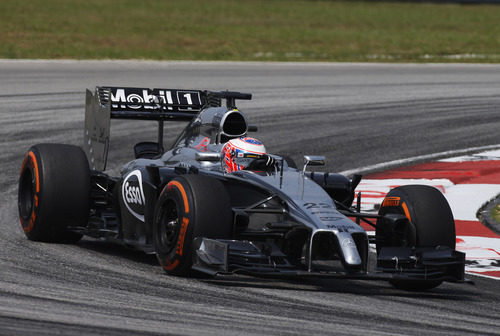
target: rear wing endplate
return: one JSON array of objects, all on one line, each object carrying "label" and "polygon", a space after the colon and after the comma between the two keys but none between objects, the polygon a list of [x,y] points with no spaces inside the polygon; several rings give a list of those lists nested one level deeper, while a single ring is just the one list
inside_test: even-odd
[{"label": "rear wing endplate", "polygon": [[95,96],[90,90],[86,89],[86,96],[85,118],[84,133],[84,141],[83,148],[88,158],[90,169],[105,171],[109,143],[110,129],[110,104],[101,104],[98,98],[98,94],[97,89]]}]

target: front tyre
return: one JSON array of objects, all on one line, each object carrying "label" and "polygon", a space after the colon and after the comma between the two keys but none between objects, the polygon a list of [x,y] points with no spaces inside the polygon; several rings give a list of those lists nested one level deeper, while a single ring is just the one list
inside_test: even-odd
[{"label": "front tyre", "polygon": [[[378,220],[376,232],[377,248],[378,253],[382,247],[389,246],[420,247],[447,247],[455,250],[456,240],[455,225],[453,215],[449,205],[442,193],[437,189],[433,187],[422,185],[408,185],[398,187],[390,191],[385,198],[379,211],[379,215],[394,214],[403,214],[409,221],[410,225],[402,232],[391,236],[385,231],[380,219]],[[392,280],[391,284],[398,288],[408,290],[427,290],[438,286],[443,282],[438,280],[434,281],[404,280]]]},{"label": "front tyre", "polygon": [[36,241],[59,243],[60,242],[75,242],[81,239],[82,235],[71,231],[67,228],[74,226],[86,226],[88,218],[90,197],[90,172],[87,159],[80,147],[61,144],[38,144],[30,148],[25,156],[20,172],[18,196],[18,206],[20,221],[24,232],[28,239]]},{"label": "front tyre", "polygon": [[163,188],[156,205],[153,226],[153,235],[155,250],[160,264],[168,274],[182,276],[189,276],[192,264],[193,242],[195,237],[218,238],[227,239],[231,236],[232,215],[230,199],[221,181],[202,175],[183,175],[172,180]]}]

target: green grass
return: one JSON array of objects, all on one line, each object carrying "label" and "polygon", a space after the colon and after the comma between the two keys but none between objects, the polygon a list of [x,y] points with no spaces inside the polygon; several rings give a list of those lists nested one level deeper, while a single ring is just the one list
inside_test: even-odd
[{"label": "green grass", "polygon": [[500,6],[488,5],[466,6],[454,4],[402,3],[389,2],[277,0],[67,0],[0,0],[0,58],[145,59],[183,60],[318,61],[465,62],[500,62]]},{"label": "green grass", "polygon": [[491,217],[498,223],[500,223],[500,204],[498,204],[492,208],[491,213]]}]

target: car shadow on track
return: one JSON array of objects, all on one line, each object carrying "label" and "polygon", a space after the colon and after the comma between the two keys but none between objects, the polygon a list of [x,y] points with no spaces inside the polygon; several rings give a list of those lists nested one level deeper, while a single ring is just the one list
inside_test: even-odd
[{"label": "car shadow on track", "polygon": [[[357,295],[386,296],[412,298],[425,298],[466,301],[475,299],[478,295],[478,288],[469,284],[457,284],[445,283],[438,287],[428,291],[413,292],[400,290],[392,287],[387,281],[353,280],[349,279],[276,279],[264,278],[241,275],[223,275],[212,278],[196,273],[191,280],[215,286],[237,288],[248,288],[304,291],[332,293],[343,293]],[[147,254],[141,251],[131,249],[121,245],[90,239],[84,239],[77,243],[80,248],[111,256],[127,259],[133,262],[141,263],[160,268],[155,254]]]},{"label": "car shadow on track", "polygon": [[88,239],[84,239],[75,244],[83,249],[91,250],[100,253],[111,256],[121,257],[135,262],[142,263],[154,266],[159,266],[158,262],[154,254],[147,254],[141,251],[128,248],[122,245],[96,240]]},{"label": "car shadow on track", "polygon": [[440,299],[452,301],[474,301],[478,295],[478,291],[476,287],[469,284],[463,284],[445,283],[438,287],[427,291],[417,291],[413,292],[400,290],[393,287],[386,281],[352,280],[346,279],[314,279],[296,280],[266,279],[243,276],[221,276],[211,279],[199,280],[204,282],[223,287],[236,287],[281,290],[308,291],[314,292],[337,293],[365,296],[386,296],[425,299]]}]

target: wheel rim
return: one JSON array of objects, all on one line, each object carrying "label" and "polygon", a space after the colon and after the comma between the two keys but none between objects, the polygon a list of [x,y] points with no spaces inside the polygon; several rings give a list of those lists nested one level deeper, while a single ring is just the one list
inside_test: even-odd
[{"label": "wheel rim", "polygon": [[[411,247],[416,244],[415,243],[414,231],[411,230],[410,226],[406,226],[400,233],[400,239],[401,246],[407,247]],[[413,225],[411,223],[411,221],[409,225]]]},{"label": "wheel rim", "polygon": [[33,210],[34,198],[34,186],[36,181],[34,181],[34,177],[30,169],[25,169],[22,174],[20,181],[19,196],[19,202],[18,204],[20,215],[26,221],[30,216]]},{"label": "wheel rim", "polygon": [[167,200],[163,206],[161,211],[158,228],[159,231],[158,238],[159,247],[162,253],[168,253],[173,250],[176,246],[180,225],[180,221],[178,217],[177,204],[172,200]]}]

